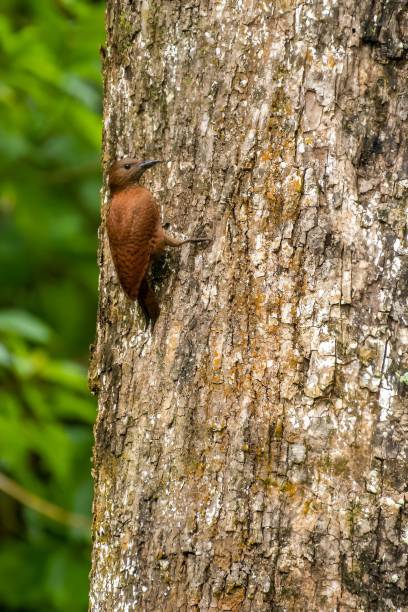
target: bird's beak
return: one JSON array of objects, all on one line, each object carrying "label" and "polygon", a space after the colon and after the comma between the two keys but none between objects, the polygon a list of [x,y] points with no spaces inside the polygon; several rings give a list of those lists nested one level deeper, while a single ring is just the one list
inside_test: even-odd
[{"label": "bird's beak", "polygon": [[139,165],[139,169],[143,171],[143,172],[148,169],[152,167],[158,163],[161,163],[161,160],[148,160],[141,162]]}]

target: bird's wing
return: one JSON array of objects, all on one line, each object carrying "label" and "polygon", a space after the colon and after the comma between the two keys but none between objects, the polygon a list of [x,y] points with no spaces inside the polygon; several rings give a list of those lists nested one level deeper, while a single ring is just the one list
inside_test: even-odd
[{"label": "bird's wing", "polygon": [[141,283],[147,271],[156,242],[157,228],[160,227],[158,210],[151,193],[144,189],[136,189],[133,194],[131,189],[115,195],[111,203],[107,221],[107,227],[111,253],[120,282],[126,294],[132,299],[137,299]]}]

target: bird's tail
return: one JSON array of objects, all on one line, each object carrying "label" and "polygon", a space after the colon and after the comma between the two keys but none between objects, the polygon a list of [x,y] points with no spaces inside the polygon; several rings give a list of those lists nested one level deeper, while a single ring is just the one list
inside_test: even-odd
[{"label": "bird's tail", "polygon": [[153,327],[160,313],[160,308],[156,296],[154,292],[149,286],[146,278],[143,278],[139,289],[138,298],[138,302],[143,312],[146,319],[147,323],[152,321]]}]

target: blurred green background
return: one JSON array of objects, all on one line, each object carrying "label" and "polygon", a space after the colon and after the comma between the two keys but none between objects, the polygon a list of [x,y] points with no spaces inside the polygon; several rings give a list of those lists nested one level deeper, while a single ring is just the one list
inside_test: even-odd
[{"label": "blurred green background", "polygon": [[86,611],[90,552],[89,526],[92,491],[90,461],[96,403],[87,390],[86,375],[88,348],[94,337],[97,291],[96,241],[100,181],[99,160],[101,129],[101,86],[99,48],[103,40],[104,1],[78,0],[0,0],[0,260],[1,289],[0,306],[0,610]]}]

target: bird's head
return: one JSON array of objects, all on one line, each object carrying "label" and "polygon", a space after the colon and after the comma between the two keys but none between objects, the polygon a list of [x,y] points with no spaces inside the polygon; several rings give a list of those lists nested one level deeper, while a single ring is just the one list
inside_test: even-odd
[{"label": "bird's head", "polygon": [[116,160],[111,166],[109,172],[109,186],[112,191],[124,189],[132,184],[137,183],[145,171],[160,162],[160,160],[150,160],[142,161],[130,158],[125,158],[120,160]]}]

